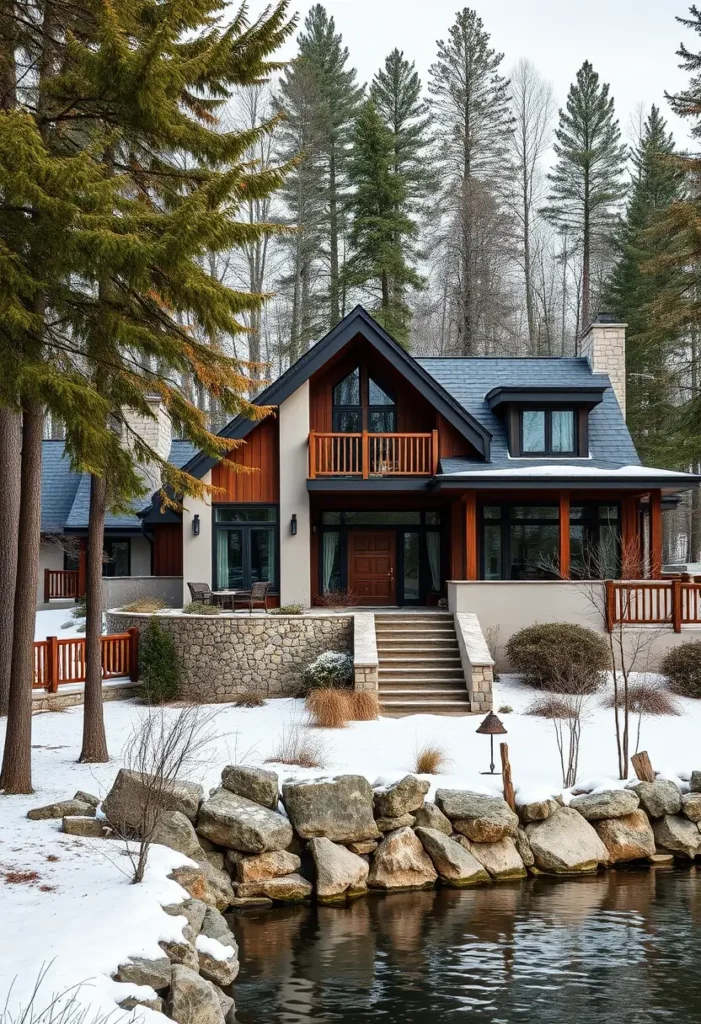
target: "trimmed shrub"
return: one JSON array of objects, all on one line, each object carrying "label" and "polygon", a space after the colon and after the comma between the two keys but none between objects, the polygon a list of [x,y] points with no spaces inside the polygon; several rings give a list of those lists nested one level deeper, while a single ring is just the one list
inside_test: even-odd
[{"label": "trimmed shrub", "polygon": [[344,728],[352,717],[351,694],[343,689],[329,688],[314,688],[309,691],[305,699],[305,705],[313,725],[323,728]]},{"label": "trimmed shrub", "polygon": [[692,698],[701,699],[701,641],[691,641],[672,649],[665,654],[660,665],[660,670],[668,679],[670,688],[678,695]]},{"label": "trimmed shrub", "polygon": [[161,610],[166,607],[164,600],[157,597],[144,597],[122,607],[121,611],[141,613],[153,613]]},{"label": "trimmed shrub", "polygon": [[353,658],[349,653],[328,651],[318,656],[315,660],[308,665],[304,672],[304,682],[307,688],[319,688],[342,687],[350,686],[353,680]]},{"label": "trimmed shrub", "polygon": [[139,658],[140,680],[143,686],[145,699],[152,704],[162,704],[177,697],[180,684],[180,666],[172,635],[166,630],[155,616],[141,632],[139,646]]},{"label": "trimmed shrub", "polygon": [[568,693],[592,693],[599,689],[605,681],[604,673],[611,667],[610,653],[605,637],[589,628],[571,623],[544,623],[530,626],[519,631],[510,638],[506,646],[509,661],[514,672],[518,673],[526,684],[542,689]]},{"label": "trimmed shrub", "polygon": [[182,608],[184,614],[211,615],[218,615],[221,610],[218,605],[211,605],[200,602],[190,602]]},{"label": "trimmed shrub", "polygon": [[369,721],[378,719],[380,707],[376,693],[369,691],[350,691],[348,694],[351,706],[351,719],[354,721]]}]

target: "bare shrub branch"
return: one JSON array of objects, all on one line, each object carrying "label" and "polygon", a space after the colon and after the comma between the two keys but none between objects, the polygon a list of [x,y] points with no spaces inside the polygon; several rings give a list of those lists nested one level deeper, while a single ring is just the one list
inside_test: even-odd
[{"label": "bare shrub branch", "polygon": [[295,721],[283,727],[277,744],[266,759],[264,763],[275,763],[300,766],[306,768],[324,768],[327,758],[327,754],[325,746],[319,736],[315,735],[301,721]]}]

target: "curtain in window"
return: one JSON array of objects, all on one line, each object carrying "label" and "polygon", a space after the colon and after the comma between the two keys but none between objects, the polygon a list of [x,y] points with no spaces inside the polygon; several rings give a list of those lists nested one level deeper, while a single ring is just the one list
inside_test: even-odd
[{"label": "curtain in window", "polygon": [[429,568],[431,579],[431,590],[435,592],[439,592],[441,588],[440,569],[440,533],[436,531],[430,531],[426,533],[426,538]]},{"label": "curtain in window", "polygon": [[322,589],[325,594],[334,589],[334,577],[337,564],[340,545],[340,533],[336,532],[323,532]]}]

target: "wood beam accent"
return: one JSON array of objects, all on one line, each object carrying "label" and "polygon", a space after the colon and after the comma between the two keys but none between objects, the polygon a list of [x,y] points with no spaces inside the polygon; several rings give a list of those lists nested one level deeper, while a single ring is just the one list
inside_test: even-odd
[{"label": "wood beam accent", "polygon": [[465,537],[466,563],[466,580],[478,580],[477,533],[477,504],[476,493],[472,491],[465,494],[463,499],[465,506]]},{"label": "wood beam accent", "polygon": [[662,574],[662,562],[663,542],[662,521],[661,490],[650,491],[650,552],[651,578],[658,579]]},{"label": "wood beam accent", "polygon": [[625,495],[621,501],[621,575],[624,580],[628,579],[632,580],[643,578],[644,574],[641,556],[641,541],[639,525],[640,521],[639,510],[639,499],[634,495]]},{"label": "wood beam accent", "polygon": [[560,574],[563,579],[570,579],[570,495],[569,491],[561,491],[559,497],[559,566]]}]

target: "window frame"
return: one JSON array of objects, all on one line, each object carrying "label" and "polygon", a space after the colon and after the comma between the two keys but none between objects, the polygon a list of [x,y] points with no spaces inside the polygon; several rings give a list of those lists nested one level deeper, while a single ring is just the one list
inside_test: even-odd
[{"label": "window frame", "polygon": [[[481,502],[478,509],[478,521],[479,571],[481,580],[486,580],[486,558],[485,525],[500,526],[500,575],[496,581],[513,582],[518,579],[510,575],[512,564],[512,545],[511,526],[521,524],[528,524],[540,526],[554,526],[558,531],[559,538],[560,511],[559,503],[546,500],[530,505],[521,500],[503,502],[492,500]],[[545,516],[529,518],[516,517],[512,514],[514,508],[554,508],[558,515],[550,517]],[[485,517],[485,508],[500,508],[500,517]],[[558,579],[558,574],[554,570],[552,576],[544,575],[542,579]],[[558,559],[560,550],[558,541]],[[506,574],[507,567],[510,572]]]},{"label": "window frame", "polygon": [[[212,570],[213,590],[230,589],[227,585],[220,585],[217,556],[218,536],[220,531],[240,530],[242,534],[243,549],[242,554],[243,579],[241,588],[236,589],[249,590],[252,584],[251,577],[251,532],[257,529],[265,530],[272,534],[274,577],[271,581],[271,593],[279,594],[280,566],[280,505],[275,502],[252,502],[248,503],[228,502],[213,504],[212,509]],[[223,523],[217,521],[217,510],[228,509],[243,509],[266,508],[275,510],[275,520],[252,520]]]},{"label": "window frame", "polygon": [[[396,396],[394,389],[387,387],[381,375],[362,364],[357,364],[354,368],[335,380],[331,388],[331,412],[332,432],[352,434],[366,432],[373,433],[397,433],[398,410]],[[336,388],[357,370],[359,377],[359,404],[337,404],[335,400]],[[374,431],[371,427],[371,417],[374,412],[386,417],[391,415],[394,428],[390,431]],[[344,414],[358,415],[359,426],[358,430],[346,431],[338,429],[338,418]],[[379,405],[370,403],[370,385],[371,381],[392,401]]]},{"label": "window frame", "polygon": [[[518,409],[518,456],[526,458],[570,458],[579,456],[580,446],[580,428],[578,410],[570,406],[553,406],[551,407],[522,407]],[[552,445],[552,416],[553,412],[567,412],[571,414],[573,427],[573,447],[568,451],[554,451]],[[524,446],[524,414],[531,412],[544,413],[544,449],[536,451],[525,451]]]},{"label": "window frame", "polygon": [[[131,536],[120,536],[114,537],[110,536],[106,536],[103,541],[103,555],[107,558],[107,562],[103,556],[103,565],[102,575],[105,576],[105,565],[110,564],[116,568],[117,564],[113,554],[113,544],[127,544],[127,572],[118,576],[114,572],[106,578],[125,578],[131,576],[131,565],[132,559]],[[106,548],[110,545],[110,553]]]}]

